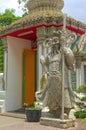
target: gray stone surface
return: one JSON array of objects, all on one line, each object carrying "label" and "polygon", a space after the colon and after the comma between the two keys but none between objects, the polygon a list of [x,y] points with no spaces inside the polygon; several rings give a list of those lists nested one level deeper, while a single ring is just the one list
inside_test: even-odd
[{"label": "gray stone surface", "polygon": [[40,124],[43,125],[55,127],[60,128],[66,129],[67,128],[74,127],[74,121],[71,119],[64,120],[53,118],[48,118],[42,117],[40,120]]},{"label": "gray stone surface", "polygon": [[[36,93],[36,97],[38,101],[43,103],[43,107],[47,107],[49,108],[49,112],[53,114],[55,116],[59,118],[61,117],[61,113],[63,116],[63,113],[66,113],[68,116],[70,111],[74,106],[74,103],[75,99],[74,94],[71,87],[70,80],[70,71],[74,71],[74,55],[70,47],[71,47],[71,45],[74,41],[76,36],[75,34],[70,32],[66,30],[62,30],[54,32],[52,37],[48,38],[46,38],[43,42],[44,52],[46,52],[46,54],[42,54],[40,57],[40,62],[42,65],[42,71],[47,74],[47,84],[41,85],[44,86],[44,89],[41,90],[41,89]],[[75,37],[72,39],[73,35]],[[62,110],[64,110],[64,112],[62,113]]]},{"label": "gray stone surface", "polygon": [[[0,130],[64,130],[62,129],[49,126],[40,125],[40,124],[38,121],[37,123],[33,122],[26,122],[25,119],[21,119],[12,117],[4,116],[0,116]],[[76,130],[76,127],[72,127],[67,129],[65,130]]]}]

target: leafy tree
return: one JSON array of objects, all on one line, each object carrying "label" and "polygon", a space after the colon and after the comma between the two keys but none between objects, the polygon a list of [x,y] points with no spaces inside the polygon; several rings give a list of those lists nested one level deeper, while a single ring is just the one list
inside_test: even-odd
[{"label": "leafy tree", "polygon": [[15,16],[14,13],[15,13],[15,9],[5,9],[5,12],[1,13],[0,14],[0,28],[2,28],[7,25],[9,25],[13,22],[17,21],[17,20],[21,18],[19,16]]},{"label": "leafy tree", "polygon": [[29,0],[18,0],[18,3],[21,4],[21,2],[27,3],[26,2]]},{"label": "leafy tree", "polygon": [[23,2],[24,3],[24,7],[22,9],[24,13],[22,16],[23,17],[27,15],[28,13],[27,6],[27,2],[30,0],[17,0],[20,6]]},{"label": "leafy tree", "polygon": [[80,85],[76,92],[81,95],[77,95],[79,96],[78,102],[76,102],[77,107],[78,105],[78,110],[74,113],[75,117],[81,119],[86,119],[86,84],[81,84],[83,85]]},{"label": "leafy tree", "polygon": [[[12,23],[18,20],[19,19],[21,18],[18,16],[16,16],[14,15],[15,11],[14,9],[4,9],[6,10],[2,13],[0,13],[0,28],[4,28],[6,25],[10,25]],[[4,53],[3,49],[4,47],[1,40],[0,41],[0,73],[4,72],[3,71],[3,67],[4,61],[3,62],[4,57]]]}]

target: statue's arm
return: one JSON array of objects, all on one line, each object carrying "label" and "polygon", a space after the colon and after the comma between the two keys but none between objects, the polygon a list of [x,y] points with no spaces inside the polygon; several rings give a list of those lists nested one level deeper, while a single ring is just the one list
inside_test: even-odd
[{"label": "statue's arm", "polygon": [[40,58],[40,63],[43,65],[48,65],[49,63],[49,57],[48,56],[44,57],[42,54]]},{"label": "statue's arm", "polygon": [[45,64],[45,57],[42,55],[41,54],[40,61],[40,62],[42,65]]},{"label": "statue's arm", "polygon": [[61,53],[65,55],[65,61],[66,65],[69,70],[74,70],[74,55],[72,51],[69,47],[61,47]]}]

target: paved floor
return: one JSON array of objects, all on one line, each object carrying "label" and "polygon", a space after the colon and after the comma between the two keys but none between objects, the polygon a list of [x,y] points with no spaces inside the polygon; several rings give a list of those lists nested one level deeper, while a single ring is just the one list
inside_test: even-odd
[{"label": "paved floor", "polygon": [[[37,123],[26,122],[25,119],[13,118],[15,117],[1,116],[0,114],[0,130],[63,130],[65,129],[61,129],[53,127],[51,127],[42,125],[41,126],[39,122]],[[70,128],[65,130],[77,130],[76,127],[74,128]]]}]

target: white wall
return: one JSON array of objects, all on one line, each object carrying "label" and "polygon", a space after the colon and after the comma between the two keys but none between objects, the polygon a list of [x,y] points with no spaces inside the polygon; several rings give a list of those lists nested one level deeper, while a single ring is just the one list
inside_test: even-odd
[{"label": "white wall", "polygon": [[84,65],[86,65],[86,62],[82,62],[81,65],[81,67],[80,68],[76,70],[76,76],[77,82],[76,83],[77,87],[78,87],[83,84],[84,84]]},{"label": "white wall", "polygon": [[17,38],[11,37],[7,37],[8,49],[8,59],[7,74],[7,81],[6,96],[6,111],[10,111],[15,110],[22,107],[22,54],[24,49],[31,49],[31,42],[27,40]]},{"label": "white wall", "polygon": [[84,65],[86,65],[86,62],[82,62],[81,66],[81,70],[82,74],[81,72],[81,78],[82,84],[86,83],[84,81]]},{"label": "white wall", "polygon": [[82,78],[81,80],[82,76],[82,72],[81,67],[78,69],[76,69],[76,87],[79,87],[82,83]]},{"label": "white wall", "polygon": [[3,73],[0,73],[0,91],[3,91]]}]

